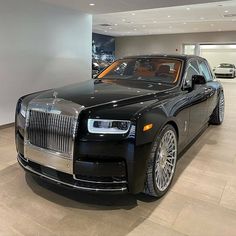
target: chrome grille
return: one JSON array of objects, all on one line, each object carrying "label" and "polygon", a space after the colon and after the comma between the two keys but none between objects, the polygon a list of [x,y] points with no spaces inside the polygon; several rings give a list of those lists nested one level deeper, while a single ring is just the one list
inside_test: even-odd
[{"label": "chrome grille", "polygon": [[46,149],[64,154],[71,156],[73,148],[73,136],[76,130],[76,124],[75,117],[66,115],[30,110],[29,113],[27,131],[28,137],[28,141],[33,145],[41,148]]}]

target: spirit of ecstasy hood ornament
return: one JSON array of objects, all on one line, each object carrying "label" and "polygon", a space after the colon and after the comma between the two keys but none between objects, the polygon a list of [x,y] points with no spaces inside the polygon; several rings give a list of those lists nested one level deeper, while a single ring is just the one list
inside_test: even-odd
[{"label": "spirit of ecstasy hood ornament", "polygon": [[58,93],[59,92],[54,91],[53,94],[54,99],[57,99]]},{"label": "spirit of ecstasy hood ornament", "polygon": [[59,99],[58,98],[58,93],[59,92],[55,91],[53,93],[54,100],[53,98],[53,104],[55,104],[61,100]]}]

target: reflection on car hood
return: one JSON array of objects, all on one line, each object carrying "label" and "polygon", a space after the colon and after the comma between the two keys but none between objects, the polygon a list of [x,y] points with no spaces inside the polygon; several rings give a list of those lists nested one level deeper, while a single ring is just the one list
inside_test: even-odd
[{"label": "reflection on car hood", "polygon": [[120,101],[131,100],[132,102],[136,102],[136,100],[143,99],[153,99],[157,96],[163,94],[163,92],[167,91],[172,88],[167,85],[151,83],[140,81],[132,81],[112,80],[91,80],[79,83],[48,91],[40,94],[37,98],[53,98],[56,93],[56,97],[62,99],[74,102],[87,107],[95,106],[104,104],[109,103],[115,103]]}]

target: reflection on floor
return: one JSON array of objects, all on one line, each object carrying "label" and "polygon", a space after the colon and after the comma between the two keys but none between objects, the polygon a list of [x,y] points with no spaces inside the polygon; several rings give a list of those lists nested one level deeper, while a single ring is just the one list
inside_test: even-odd
[{"label": "reflection on floor", "polygon": [[221,127],[209,127],[190,149],[184,155],[178,163],[177,174],[171,190],[164,198],[155,201],[141,194],[136,196],[126,195],[117,196],[111,195],[97,195],[81,193],[63,189],[43,182],[25,174],[16,162],[16,156],[14,142],[14,128],[0,130],[0,224],[0,235],[38,235],[42,236],[53,235],[67,236],[76,235],[110,235],[184,235],[209,236],[236,235],[236,140],[236,83],[224,82],[227,106],[225,121]]}]

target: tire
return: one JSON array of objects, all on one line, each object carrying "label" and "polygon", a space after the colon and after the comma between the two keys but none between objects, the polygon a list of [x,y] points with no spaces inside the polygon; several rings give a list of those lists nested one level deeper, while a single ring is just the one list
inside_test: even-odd
[{"label": "tire", "polygon": [[224,92],[222,91],[220,94],[218,103],[210,119],[210,124],[215,125],[221,125],[223,122],[224,118],[225,102],[224,96]]},{"label": "tire", "polygon": [[176,131],[172,125],[166,125],[155,139],[153,143],[151,152],[148,160],[148,164],[146,172],[146,178],[144,190],[144,193],[151,196],[159,198],[167,192],[171,185],[172,180],[175,172],[177,159],[178,148],[178,144]]}]

